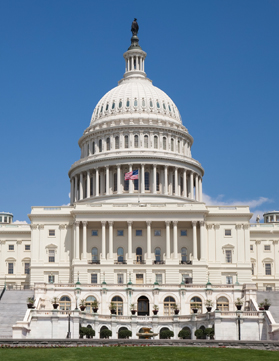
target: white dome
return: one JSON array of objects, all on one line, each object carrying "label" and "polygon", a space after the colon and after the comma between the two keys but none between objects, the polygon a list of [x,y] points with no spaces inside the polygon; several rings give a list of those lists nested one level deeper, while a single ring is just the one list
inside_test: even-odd
[{"label": "white dome", "polygon": [[131,77],[126,79],[122,79],[119,83],[119,85],[111,90],[102,97],[95,108],[92,116],[90,125],[91,125],[101,122],[108,117],[119,116],[131,118],[131,114],[137,114],[137,116],[147,117],[159,117],[164,120],[174,121],[182,125],[182,123],[179,111],[172,99],[164,92],[160,89],[154,86],[149,78],[135,77]]}]

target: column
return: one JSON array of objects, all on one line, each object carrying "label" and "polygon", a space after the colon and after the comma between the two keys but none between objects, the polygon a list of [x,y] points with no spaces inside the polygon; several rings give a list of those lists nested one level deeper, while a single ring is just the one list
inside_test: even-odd
[{"label": "column", "polygon": [[143,58],[143,69],[141,70],[145,71],[145,60]]},{"label": "column", "polygon": [[100,169],[96,168],[95,179],[95,196],[99,196],[99,170]]},{"label": "column", "polygon": [[206,250],[205,233],[205,223],[204,221],[200,221],[200,252],[201,260],[205,260],[206,258]]},{"label": "column", "polygon": [[140,69],[142,72],[142,57],[140,57]]},{"label": "column", "polygon": [[81,222],[77,221],[75,223],[75,252],[76,250],[75,254],[75,258],[78,259],[79,259],[80,248],[79,245],[79,223]]},{"label": "column", "polygon": [[126,222],[128,223],[128,259],[132,259],[132,224],[133,222],[131,221]]},{"label": "column", "polygon": [[157,191],[156,188],[157,190],[156,177],[157,179],[156,175],[157,171],[156,164],[154,164],[153,167],[153,194],[156,194],[157,192]]},{"label": "column", "polygon": [[173,221],[173,253],[174,259],[177,259],[178,254],[177,250],[178,246],[177,229],[177,227],[178,221]]},{"label": "column", "polygon": [[[129,180],[129,193],[133,193],[133,181],[131,180]],[[129,172],[132,172],[132,164],[130,164],[129,167]]]},{"label": "column", "polygon": [[101,221],[102,227],[102,259],[106,259],[106,221]]},{"label": "column", "polygon": [[[134,70],[134,56],[131,57],[132,63],[132,69],[130,70]],[[132,102],[132,99],[131,100]]]},{"label": "column", "polygon": [[175,179],[175,195],[178,196],[178,169],[179,168],[175,167],[175,173],[174,171]]},{"label": "column", "polygon": [[192,222],[193,232],[193,260],[197,260],[197,230],[196,226],[197,222],[195,221]]},{"label": "column", "polygon": [[109,170],[109,166],[106,166],[106,195],[109,195],[110,193],[110,185],[109,178],[110,180],[109,175],[110,177]]},{"label": "column", "polygon": [[117,194],[120,194],[121,192],[120,187],[121,183],[120,182],[121,174],[120,170],[120,166],[118,163],[117,168]]},{"label": "column", "polygon": [[113,257],[113,221],[109,221],[109,258],[112,259]]},{"label": "column", "polygon": [[186,169],[184,169],[183,174],[183,189],[184,193],[183,195],[186,199],[187,195],[187,176]]},{"label": "column", "polygon": [[202,197],[203,199],[202,194],[202,179],[203,178],[199,177],[199,201],[202,202]]},{"label": "column", "polygon": [[82,255],[83,260],[86,260],[87,258],[87,226],[88,222],[86,221],[81,222],[83,223],[83,257]]},{"label": "column", "polygon": [[145,165],[143,164],[141,164],[141,193],[145,193]]},{"label": "column", "polygon": [[87,171],[87,198],[90,198],[90,171]]},{"label": "column", "polygon": [[168,195],[168,166],[165,165],[164,170],[164,194],[167,195]]},{"label": "column", "polygon": [[83,190],[83,173],[80,173],[80,199],[81,201],[84,197]]},{"label": "column", "polygon": [[72,177],[71,180],[71,195],[70,204],[72,205],[74,202],[74,177]]},{"label": "column", "polygon": [[191,170],[190,175],[190,198],[193,199],[194,199],[193,184],[193,173]]},{"label": "column", "polygon": [[170,259],[170,221],[165,221],[166,227],[166,258],[167,260]]},{"label": "column", "polygon": [[75,192],[74,190],[75,194],[74,197],[74,202],[78,201],[77,200],[77,174],[75,177]]},{"label": "column", "polygon": [[146,221],[147,227],[147,259],[151,259],[151,221]]},{"label": "column", "polygon": [[198,179],[198,174],[195,174],[195,186],[196,184],[195,199],[197,201],[199,201],[199,194]]},{"label": "column", "polygon": [[125,59],[125,71],[126,73],[128,68],[127,65],[127,59]]}]

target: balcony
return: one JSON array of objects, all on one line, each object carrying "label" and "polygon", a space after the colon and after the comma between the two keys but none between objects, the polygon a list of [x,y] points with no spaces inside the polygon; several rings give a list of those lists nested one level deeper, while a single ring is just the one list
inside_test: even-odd
[{"label": "balcony", "polygon": [[100,264],[100,260],[88,260],[88,264]]},{"label": "balcony", "polygon": [[180,261],[180,264],[183,265],[183,264],[186,265],[191,265],[192,263],[192,261],[188,260],[186,261]]},{"label": "balcony", "polygon": [[127,264],[127,261],[125,260],[115,260],[114,263],[115,265],[120,264]]},{"label": "balcony", "polygon": [[146,264],[146,261],[144,260],[135,260],[134,259],[133,264]]},{"label": "balcony", "polygon": [[161,265],[165,264],[165,261],[159,260],[161,261],[157,261],[155,260],[154,259],[153,264],[157,264]]}]

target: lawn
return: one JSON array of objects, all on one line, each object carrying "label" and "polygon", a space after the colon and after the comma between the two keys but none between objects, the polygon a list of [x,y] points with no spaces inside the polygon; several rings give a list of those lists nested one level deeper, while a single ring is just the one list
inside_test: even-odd
[{"label": "lawn", "polygon": [[175,361],[180,360],[195,361],[199,360],[206,361],[217,361],[222,360],[231,361],[246,360],[253,361],[260,360],[265,361],[274,360],[278,361],[279,357],[279,351],[242,350],[238,349],[218,348],[177,347],[81,347],[79,348],[54,348],[50,349],[28,348],[0,349],[0,360],[7,361],[15,360],[26,361],[50,361],[80,361],[100,361],[158,361]]}]

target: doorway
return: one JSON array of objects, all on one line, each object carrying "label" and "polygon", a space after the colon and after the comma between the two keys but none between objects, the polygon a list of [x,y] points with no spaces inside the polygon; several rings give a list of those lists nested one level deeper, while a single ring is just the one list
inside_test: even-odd
[{"label": "doorway", "polygon": [[149,301],[147,297],[143,296],[142,296],[138,298],[138,306],[137,308],[139,317],[140,316],[149,316]]}]

